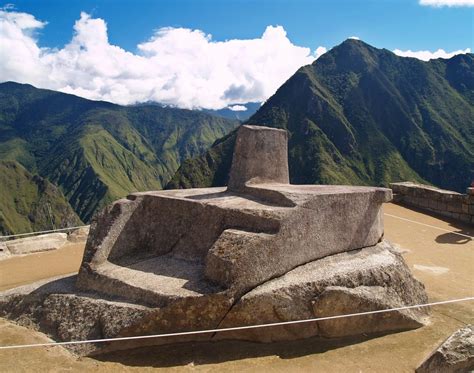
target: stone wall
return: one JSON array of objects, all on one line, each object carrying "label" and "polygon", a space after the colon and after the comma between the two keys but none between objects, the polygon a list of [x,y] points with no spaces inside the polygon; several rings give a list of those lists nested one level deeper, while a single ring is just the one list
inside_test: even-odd
[{"label": "stone wall", "polygon": [[417,184],[410,182],[390,183],[394,196],[393,201],[421,208],[468,223],[474,224],[474,187],[467,188],[467,194],[463,194],[451,191],[440,189],[427,185]]}]

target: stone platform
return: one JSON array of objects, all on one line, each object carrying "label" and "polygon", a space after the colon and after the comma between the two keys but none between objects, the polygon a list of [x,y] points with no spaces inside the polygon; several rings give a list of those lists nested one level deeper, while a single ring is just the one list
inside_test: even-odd
[{"label": "stone platform", "polygon": [[[186,279],[189,289],[175,289],[169,292],[173,298],[204,293],[210,288],[230,290],[236,297],[272,278],[279,276],[298,266],[329,255],[377,244],[382,239],[383,227],[380,206],[391,197],[387,190],[358,187],[316,186],[292,186],[280,184],[259,184],[257,192],[259,198],[251,194],[255,187],[248,188],[246,195],[240,195],[222,188],[137,193],[117,202],[100,214],[91,231],[91,236],[97,239],[88,243],[78,280],[79,289],[93,290],[153,305],[161,305],[165,301],[162,292],[177,281],[169,279],[176,277]],[[262,194],[271,192],[272,201],[262,199]],[[107,232],[101,231],[106,226]]]},{"label": "stone platform", "polygon": [[[75,280],[59,280],[55,286],[44,285],[0,294],[0,314],[16,320],[28,320],[57,339],[91,338],[166,333],[275,322],[396,307],[427,302],[424,286],[412,277],[402,258],[383,239],[383,223],[381,205],[391,199],[391,189],[364,187],[312,185],[290,185],[287,158],[287,131],[243,125],[239,130],[228,187],[134,193],[104,209],[93,221],[80,271]],[[220,334],[196,335],[178,339],[160,339],[70,347],[82,354],[140,345],[215,338],[241,338],[265,342],[314,336],[337,337],[403,330],[421,326],[426,320],[426,309],[400,311],[360,318]],[[70,315],[79,315],[87,319],[74,326]]]}]

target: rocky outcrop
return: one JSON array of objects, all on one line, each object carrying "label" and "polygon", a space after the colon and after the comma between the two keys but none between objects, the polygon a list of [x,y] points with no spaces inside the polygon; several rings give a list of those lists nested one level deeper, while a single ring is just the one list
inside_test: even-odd
[{"label": "rocky outcrop", "polygon": [[29,254],[37,252],[45,251],[54,250],[61,248],[67,241],[67,234],[63,233],[50,233],[32,237],[17,239],[3,242],[11,256],[12,255],[16,255]]},{"label": "rocky outcrop", "polygon": [[90,226],[85,226],[72,231],[69,233],[67,238],[69,242],[76,243],[82,242],[86,242],[89,234],[90,228]]},{"label": "rocky outcrop", "polygon": [[[47,333],[56,340],[64,341],[166,333],[272,323],[348,314],[418,304],[427,302],[424,286],[412,277],[402,257],[394,251],[390,243],[384,242],[375,246],[327,257],[298,267],[282,276],[260,285],[237,300],[232,298],[228,291],[176,299],[160,307],[151,307],[128,302],[119,298],[99,297],[93,293],[76,293],[74,277],[58,279],[47,283],[43,282],[0,294],[0,316],[9,318],[27,326],[32,326]],[[292,340],[316,336],[328,338],[399,331],[423,326],[427,319],[427,308],[408,310],[282,326],[173,338],[133,341],[91,345],[71,345],[71,349],[80,355],[141,346],[145,343],[157,344],[195,340],[224,339],[241,339],[260,342],[271,342],[281,340]]]},{"label": "rocky outcrop", "polygon": [[416,370],[417,373],[457,373],[472,372],[474,369],[474,329],[473,325],[467,325],[454,333],[435,350]]},{"label": "rocky outcrop", "polygon": [[[394,251],[392,246],[385,241],[375,246],[330,256],[301,266],[276,279],[269,281],[246,294],[236,303],[221,323],[219,327],[230,327],[236,325],[250,325],[342,315],[368,311],[381,310],[408,305],[427,303],[427,297],[423,285],[413,278],[402,257]],[[421,327],[426,320],[427,309],[421,308],[408,311],[400,311],[314,322],[300,325],[250,330],[236,333],[223,333],[222,338],[236,337],[255,341],[267,342],[293,339],[317,335],[330,338],[401,330]]]},{"label": "rocky outcrop", "polygon": [[[239,132],[231,177],[232,187],[135,193],[104,209],[92,223],[78,279],[64,279],[37,287],[0,294],[0,315],[25,323],[29,322],[58,340],[131,336],[182,332],[300,320],[378,310],[427,302],[423,285],[413,278],[403,259],[383,238],[382,203],[391,199],[391,191],[383,188],[337,186],[287,185],[288,164],[281,164],[286,153],[286,133],[280,130],[244,126]],[[427,309],[423,308],[264,328],[173,337],[134,340],[91,346],[74,345],[75,352],[87,354],[152,344],[226,338],[245,339],[262,342],[319,336],[328,338],[391,332],[419,327],[425,322]],[[81,325],[75,326],[72,319],[79,319]]]},{"label": "rocky outcrop", "polygon": [[[45,280],[29,285],[3,292],[0,298],[0,316],[8,318],[17,322],[22,325],[42,331],[58,341],[86,340],[113,337],[151,312],[149,308],[138,305],[99,298],[93,294],[84,295],[76,293],[74,283],[77,276],[69,276]],[[88,354],[102,347],[98,344],[68,345],[70,350],[82,355]]]}]

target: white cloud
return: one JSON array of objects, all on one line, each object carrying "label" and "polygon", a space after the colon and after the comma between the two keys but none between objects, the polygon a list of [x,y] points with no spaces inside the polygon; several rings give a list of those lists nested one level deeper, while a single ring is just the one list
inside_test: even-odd
[{"label": "white cloud", "polygon": [[247,107],[242,105],[232,105],[234,106],[229,106],[228,109],[230,109],[232,111],[247,111]]},{"label": "white cloud", "polygon": [[470,7],[474,7],[474,0],[419,0],[419,5],[438,7],[445,7],[443,6],[452,7],[464,7],[462,6]]},{"label": "white cloud", "polygon": [[0,61],[0,78],[7,77],[19,76],[25,81],[34,81],[39,75],[46,73],[40,66],[40,59],[41,51],[36,42],[35,37],[35,31],[43,28],[47,24],[37,20],[30,14],[11,12],[0,10],[0,43],[2,51]]},{"label": "white cloud", "polygon": [[447,59],[459,54],[464,54],[472,52],[470,48],[467,48],[464,50],[459,50],[451,52],[447,52],[443,49],[439,49],[433,52],[429,51],[416,51],[395,49],[393,52],[399,56],[406,57],[413,57],[424,61],[428,61],[432,59],[443,58]]},{"label": "white cloud", "polygon": [[327,52],[327,48],[323,47],[324,46],[319,46],[316,50],[314,54],[316,59],[320,57],[322,55]]},{"label": "white cloud", "polygon": [[282,26],[268,26],[260,38],[243,40],[213,41],[212,36],[201,31],[182,28],[162,28],[156,31],[149,40],[138,45],[137,53],[131,53],[109,43],[106,22],[82,12],[74,27],[74,34],[70,42],[61,49],[47,49],[39,46],[35,33],[47,24],[28,14],[5,10],[0,10],[0,45],[9,53],[3,53],[0,62],[0,81],[10,80],[32,84],[39,87],[58,90],[92,99],[105,100],[121,104],[150,101],[155,101],[187,108],[209,108],[216,109],[239,103],[264,101],[301,66],[311,63],[327,50],[320,46],[313,52],[308,48],[295,45],[289,40]]}]

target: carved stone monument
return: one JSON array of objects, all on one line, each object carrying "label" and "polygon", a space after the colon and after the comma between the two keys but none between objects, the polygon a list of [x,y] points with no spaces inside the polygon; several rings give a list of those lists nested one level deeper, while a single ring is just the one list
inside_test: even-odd
[{"label": "carved stone monument", "polygon": [[[286,131],[259,126],[242,126],[238,133],[228,187],[134,193],[104,209],[94,219],[78,276],[16,289],[0,294],[0,315],[17,320],[28,320],[57,340],[144,335],[239,326],[286,321],[390,308],[427,302],[423,285],[413,278],[403,259],[383,238],[382,204],[391,200],[391,189],[366,187],[289,184]],[[336,337],[395,331],[422,326],[427,316],[425,308],[407,310],[305,324],[183,337],[137,340],[104,344],[71,346],[77,353],[86,354],[145,345],[194,340],[232,338],[266,342],[315,336]]]}]

